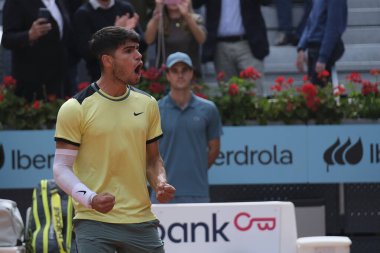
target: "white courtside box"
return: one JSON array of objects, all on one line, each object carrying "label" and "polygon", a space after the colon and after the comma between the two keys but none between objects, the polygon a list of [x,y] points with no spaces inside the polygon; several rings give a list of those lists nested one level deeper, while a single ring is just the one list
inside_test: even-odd
[{"label": "white courtside box", "polygon": [[25,253],[26,251],[24,246],[17,246],[13,247],[0,247],[0,253]]},{"label": "white courtside box", "polygon": [[297,235],[294,205],[290,202],[283,202],[271,201],[268,202],[213,203],[201,204],[160,204],[152,205],[153,211],[160,221],[159,232],[165,243],[165,247],[166,253],[260,253],[266,252],[271,253],[297,253]]},{"label": "white courtside box", "polygon": [[351,240],[347,237],[341,236],[318,236],[314,237],[307,237],[299,238],[297,241],[298,253],[349,253],[350,251]]}]

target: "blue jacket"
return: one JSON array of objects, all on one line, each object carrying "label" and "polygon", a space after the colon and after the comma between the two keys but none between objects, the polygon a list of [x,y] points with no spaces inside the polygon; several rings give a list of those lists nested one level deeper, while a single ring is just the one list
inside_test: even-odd
[{"label": "blue jacket", "polygon": [[[261,11],[261,5],[270,2],[266,0],[240,0],[242,21],[251,50],[255,58],[262,60],[269,54],[269,43],[268,43],[266,26]],[[194,8],[198,8],[205,4],[206,8],[206,19],[207,37],[203,51],[203,61],[205,62],[213,60],[216,48],[218,27],[221,13],[221,0],[193,0],[193,4]]]},{"label": "blue jacket", "polygon": [[347,0],[313,0],[313,5],[305,28],[298,45],[298,49],[306,49],[309,44],[316,44],[320,45],[319,57],[318,61],[325,63],[327,62],[336,46],[341,39],[343,33],[347,26],[348,9],[347,8]]}]

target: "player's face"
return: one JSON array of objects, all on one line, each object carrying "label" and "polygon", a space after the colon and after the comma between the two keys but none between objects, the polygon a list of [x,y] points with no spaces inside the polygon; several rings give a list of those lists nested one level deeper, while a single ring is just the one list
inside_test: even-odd
[{"label": "player's face", "polygon": [[171,87],[171,89],[190,89],[191,83],[191,81],[193,77],[193,70],[187,64],[180,62],[179,62],[175,64],[167,71],[167,78],[170,83]]},{"label": "player's face", "polygon": [[129,84],[133,85],[139,83],[141,75],[141,71],[143,64],[142,60],[142,56],[139,52],[139,44],[135,42],[128,41],[118,48],[114,53],[112,60],[112,70],[113,78],[124,84]]}]

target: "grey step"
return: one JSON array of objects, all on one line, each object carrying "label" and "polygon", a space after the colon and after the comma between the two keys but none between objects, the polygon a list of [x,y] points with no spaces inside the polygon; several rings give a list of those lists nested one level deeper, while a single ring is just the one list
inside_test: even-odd
[{"label": "grey step", "polygon": [[[276,8],[273,4],[269,6],[263,6],[262,9],[263,16],[268,30],[272,29],[277,30],[278,28],[278,23],[277,19]],[[299,22],[303,14],[303,7],[298,5],[294,5],[292,14],[293,20],[293,25],[296,26]]]},{"label": "grey step", "polygon": [[[375,26],[380,26],[380,6],[378,7],[373,7],[351,8],[349,9],[348,18],[348,27],[353,26],[364,26],[368,25]],[[266,24],[268,30],[278,30],[278,26],[276,10],[275,5],[268,6],[262,7],[263,14]],[[293,26],[296,27],[302,17],[303,13],[303,7],[296,4],[293,8]]]},{"label": "grey step", "polygon": [[[344,33],[343,36],[343,41],[347,44],[361,44],[380,43],[380,25],[378,26],[354,27],[348,27]],[[279,33],[278,31],[268,30],[267,32],[269,43],[270,45],[274,45],[274,44]]]},{"label": "grey step", "polygon": [[[342,71],[360,71],[367,70],[380,67],[380,44],[350,44],[346,45],[346,49],[345,53],[341,59],[337,63],[337,70]],[[270,50],[271,50],[270,54],[265,60],[265,72],[270,74],[274,73],[296,73],[298,72],[294,64],[296,59],[297,53],[294,47],[289,46],[285,46],[281,47],[271,46]]]},{"label": "grey step", "polygon": [[348,26],[365,26],[367,25],[380,26],[380,6],[378,7],[374,7],[368,8],[370,7],[362,8],[355,8],[349,9],[348,18]]},{"label": "grey step", "polygon": [[268,57],[266,57],[264,62],[265,66],[265,72],[270,74],[273,73],[296,73],[298,72],[294,64],[297,56],[296,48],[291,46],[271,46],[270,49],[270,53]]},{"label": "grey step", "polygon": [[380,43],[380,25],[378,26],[354,27],[348,27],[346,31],[344,32],[343,37],[343,41],[347,44],[363,44]]},{"label": "grey step", "polygon": [[362,7],[371,8],[379,8],[380,6],[380,0],[348,0],[348,4],[349,8],[364,8]]},{"label": "grey step", "polygon": [[337,71],[362,71],[369,70],[373,68],[380,68],[380,44],[354,44],[352,45],[346,45],[346,49],[345,53],[341,59],[337,63]]}]

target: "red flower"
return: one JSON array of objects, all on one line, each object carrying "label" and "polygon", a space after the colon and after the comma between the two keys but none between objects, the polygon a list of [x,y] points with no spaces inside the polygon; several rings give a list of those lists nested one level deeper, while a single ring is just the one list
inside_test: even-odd
[{"label": "red flower", "polygon": [[235,83],[232,84],[231,85],[230,83],[228,92],[231,96],[235,96],[235,95],[239,94],[239,88],[237,84]]},{"label": "red flower", "polygon": [[282,89],[281,85],[277,84],[276,84],[272,86],[271,89],[271,90],[275,91],[280,92]]},{"label": "red flower", "polygon": [[376,95],[378,94],[378,90],[377,85],[368,81],[363,80],[362,83],[362,89],[361,91],[364,96],[371,94],[375,94]]},{"label": "red flower", "polygon": [[195,93],[196,96],[206,99],[208,99],[208,95],[207,97],[206,95],[199,92]]},{"label": "red flower", "polygon": [[220,71],[217,75],[216,79],[219,81],[223,80],[225,77],[225,72],[221,71]]},{"label": "red flower", "polygon": [[307,97],[306,100],[306,106],[311,110],[315,112],[315,110],[316,112],[320,103],[320,98],[318,97]]},{"label": "red flower", "polygon": [[83,82],[79,83],[77,87],[78,91],[81,91],[89,86],[91,84],[88,82]]},{"label": "red flower", "polygon": [[376,76],[376,75],[380,75],[380,69],[371,69],[370,72],[370,74]]},{"label": "red flower", "polygon": [[3,78],[3,82],[4,86],[10,88],[15,87],[17,82],[16,81],[12,76],[4,76]]},{"label": "red flower", "polygon": [[357,83],[361,83],[362,80],[361,75],[357,72],[354,72],[350,73],[350,74],[346,76],[346,79],[352,82]]},{"label": "red flower", "polygon": [[307,75],[304,75],[302,79],[304,83],[308,81],[308,79],[309,79]]},{"label": "red flower", "polygon": [[317,94],[317,89],[315,85],[314,87],[314,85],[310,83],[308,83],[304,84],[301,88],[301,91],[305,96],[307,98],[315,97]]},{"label": "red flower", "polygon": [[256,69],[251,66],[249,67],[248,67],[244,70],[240,72],[240,78],[242,78],[246,79],[250,78],[254,80],[256,80],[260,78],[261,77],[261,73],[256,70]]},{"label": "red flower", "polygon": [[326,78],[330,76],[330,73],[326,70],[324,70],[318,73],[318,79],[322,79]]},{"label": "red flower", "polygon": [[4,95],[1,91],[0,96],[0,101],[1,103],[4,99]]},{"label": "red flower", "polygon": [[163,93],[165,89],[163,85],[162,85],[158,82],[154,82],[150,83],[150,84],[148,88],[150,92],[159,94]]},{"label": "red flower", "polygon": [[346,90],[344,86],[340,85],[334,88],[334,94],[335,96],[339,96],[343,94]]},{"label": "red flower", "polygon": [[289,77],[287,81],[287,83],[290,87],[294,82],[294,79],[291,77]]},{"label": "red flower", "polygon": [[38,100],[34,101],[34,102],[32,106],[32,108],[37,110],[38,109],[40,108],[40,102],[41,101]]},{"label": "red flower", "polygon": [[283,76],[279,76],[275,79],[275,83],[281,85],[285,82],[285,77]]},{"label": "red flower", "polygon": [[150,68],[147,69],[149,70],[142,70],[142,76],[146,79],[151,81],[155,81],[160,77],[162,70],[163,69],[158,69],[154,67],[150,67]]}]

